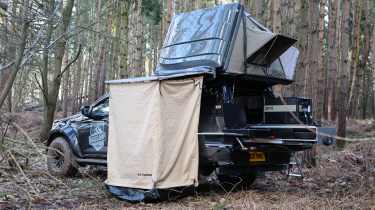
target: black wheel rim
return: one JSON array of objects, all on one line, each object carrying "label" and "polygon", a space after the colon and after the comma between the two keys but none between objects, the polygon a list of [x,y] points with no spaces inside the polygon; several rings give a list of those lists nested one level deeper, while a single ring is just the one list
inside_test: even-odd
[{"label": "black wheel rim", "polygon": [[54,152],[52,154],[52,158],[53,164],[57,169],[61,169],[63,167],[64,161],[64,156],[62,150],[58,148],[54,148]]}]

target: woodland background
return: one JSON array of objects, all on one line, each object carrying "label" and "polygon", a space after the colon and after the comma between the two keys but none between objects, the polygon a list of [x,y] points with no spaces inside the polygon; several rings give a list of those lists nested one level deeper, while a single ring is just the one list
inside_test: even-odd
[{"label": "woodland background", "polygon": [[[158,62],[158,54],[172,16],[176,13],[238,1],[222,0],[192,0],[188,1],[178,0],[0,0],[0,109],[3,114],[15,113],[31,110],[39,110],[44,112],[40,138],[45,139],[57,111],[63,116],[78,112],[81,105],[91,103],[106,92],[104,80],[150,75]],[[240,0],[255,18],[276,33],[281,33],[296,38],[300,54],[295,83],[283,88],[283,94],[309,97],[313,99],[315,119],[338,122],[338,136],[345,136],[347,118],[370,119],[375,117],[374,89],[375,69],[375,0]]]},{"label": "woodland background", "polygon": [[295,44],[301,52],[294,84],[279,88],[285,96],[293,95],[313,98],[315,119],[338,126],[338,135],[345,136],[350,141],[356,141],[339,150],[335,145],[328,146],[320,145],[315,146],[317,167],[303,167],[303,180],[290,178],[279,172],[268,172],[257,180],[251,188],[227,191],[215,184],[198,189],[193,195],[178,200],[152,204],[129,204],[118,200],[108,194],[104,181],[106,176],[103,169],[92,167],[80,168],[80,173],[75,177],[64,178],[51,176],[46,166],[46,149],[44,141],[54,119],[78,112],[81,106],[91,103],[106,92],[105,80],[150,75],[158,62],[159,51],[172,16],[177,13],[239,1],[225,0],[0,0],[0,209],[203,209],[375,209],[375,143],[375,99],[374,94],[375,64],[375,0],[240,0],[255,18],[275,32],[294,37],[299,41]]}]

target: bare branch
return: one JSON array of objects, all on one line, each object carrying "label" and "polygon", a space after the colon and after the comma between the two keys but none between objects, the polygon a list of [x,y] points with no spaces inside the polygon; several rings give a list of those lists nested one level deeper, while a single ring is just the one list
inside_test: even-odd
[{"label": "bare branch", "polygon": [[82,49],[82,45],[80,43],[78,51],[76,55],[73,60],[70,61],[64,68],[58,76],[59,77],[61,77],[69,68],[79,57]]},{"label": "bare branch", "polygon": [[79,27],[83,29],[77,30],[77,29],[69,32],[73,32],[75,33],[68,34],[68,32],[62,34],[49,44],[46,48],[49,49],[53,47],[60,39],[64,38],[68,40],[70,38],[74,36],[79,34],[88,28],[89,28],[94,25],[98,23],[96,22],[94,22],[92,23],[87,26],[84,27],[88,27],[87,28],[81,27]]},{"label": "bare branch", "polygon": [[37,78],[36,73],[34,73],[34,78],[37,84],[38,88],[42,91],[44,99],[47,101],[47,99],[48,99],[44,89],[43,89],[41,84],[39,82]]},{"label": "bare branch", "polygon": [[0,72],[13,66],[15,62],[13,61],[9,63],[4,66],[1,66],[0,68]]}]

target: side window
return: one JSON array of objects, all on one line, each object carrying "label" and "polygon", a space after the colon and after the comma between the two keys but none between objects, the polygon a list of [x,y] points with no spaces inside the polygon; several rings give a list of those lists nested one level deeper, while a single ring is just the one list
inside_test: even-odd
[{"label": "side window", "polygon": [[93,107],[92,112],[93,115],[100,116],[107,116],[109,113],[109,100],[108,98],[106,99],[100,103]]}]

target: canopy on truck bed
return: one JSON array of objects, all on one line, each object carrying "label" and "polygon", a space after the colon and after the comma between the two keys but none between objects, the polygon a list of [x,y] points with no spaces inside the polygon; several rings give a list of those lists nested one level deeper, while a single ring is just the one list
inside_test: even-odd
[{"label": "canopy on truck bed", "polygon": [[289,84],[292,80],[299,53],[297,49],[291,46],[297,41],[284,35],[275,34],[259,23],[248,13],[244,9],[240,4],[228,4],[207,9],[203,9],[175,15],[172,20],[161,51],[159,64],[155,71],[155,75],[165,75],[178,74],[199,71],[195,68],[204,66],[211,67],[215,73],[220,74],[250,75],[261,77],[265,80],[273,79],[277,83]]}]

